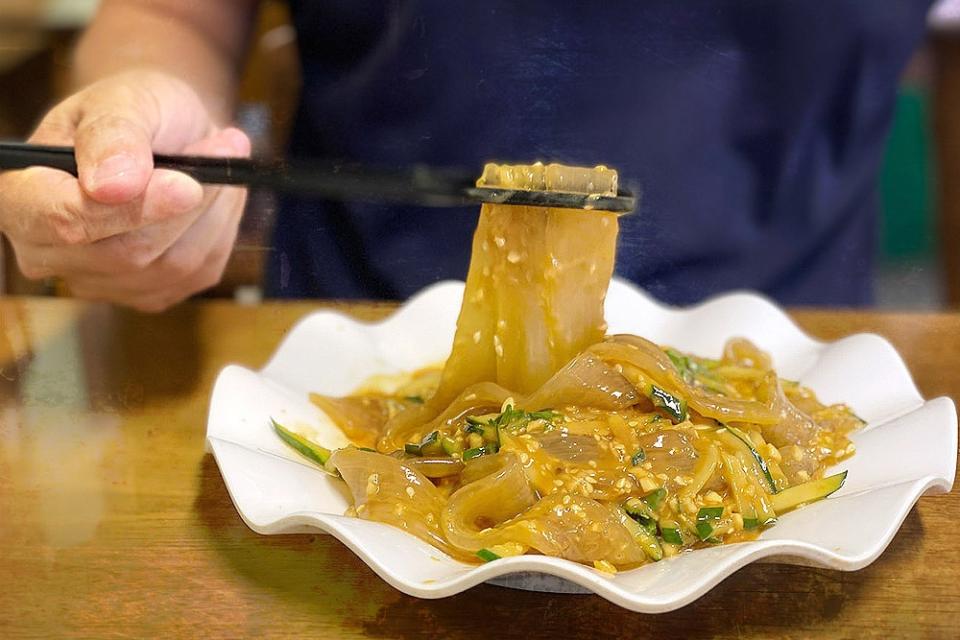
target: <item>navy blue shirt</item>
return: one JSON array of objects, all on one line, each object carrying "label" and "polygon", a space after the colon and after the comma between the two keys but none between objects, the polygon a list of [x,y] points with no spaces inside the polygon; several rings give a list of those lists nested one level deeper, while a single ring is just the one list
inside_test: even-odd
[{"label": "navy blue shirt", "polygon": [[[619,170],[623,182],[643,185],[640,212],[623,220],[616,271],[669,303],[689,303],[722,291],[744,287],[761,291],[786,304],[869,304],[878,207],[877,178],[900,72],[922,36],[929,0],[761,0],[574,2],[547,0],[460,2],[449,0],[291,0],[303,65],[302,102],[289,151],[291,157],[331,157],[388,165],[426,163],[480,168],[485,161],[555,161],[577,165],[605,164]],[[465,277],[477,210],[435,210],[364,204],[344,204],[287,198],[280,209],[268,271],[268,294],[281,297],[403,298],[440,279]]]}]

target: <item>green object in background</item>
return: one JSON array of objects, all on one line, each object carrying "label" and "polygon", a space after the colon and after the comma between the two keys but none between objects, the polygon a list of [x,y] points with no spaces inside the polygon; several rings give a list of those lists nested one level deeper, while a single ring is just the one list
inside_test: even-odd
[{"label": "green object in background", "polygon": [[935,212],[932,194],[933,172],[930,137],[929,97],[923,88],[904,85],[900,89],[893,123],[880,177],[882,209],[881,230],[881,259],[888,262],[897,260],[932,257],[936,253],[935,232]]}]

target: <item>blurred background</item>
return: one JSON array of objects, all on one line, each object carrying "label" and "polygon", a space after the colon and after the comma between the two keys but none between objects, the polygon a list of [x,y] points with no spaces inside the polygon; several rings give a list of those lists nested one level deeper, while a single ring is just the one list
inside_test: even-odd
[{"label": "blurred background", "polygon": [[[880,183],[883,211],[876,276],[877,305],[883,308],[932,310],[960,306],[960,172],[960,0],[941,0],[930,13],[928,37],[902,75],[895,120],[890,135]],[[0,86],[17,90],[0,92],[0,139],[25,138],[45,110],[65,95],[72,42],[96,10],[97,0],[0,0]],[[256,153],[273,156],[283,149],[300,88],[293,29],[289,25],[285,1],[267,0],[262,6],[254,42],[247,64],[241,89],[240,126],[253,136]],[[268,194],[256,194],[248,208],[257,215],[247,215],[223,282],[209,295],[252,301],[259,299],[259,287],[272,227],[274,204]],[[51,293],[52,284],[28,282],[18,274],[12,254],[5,246],[0,267],[0,286],[6,294]]]}]

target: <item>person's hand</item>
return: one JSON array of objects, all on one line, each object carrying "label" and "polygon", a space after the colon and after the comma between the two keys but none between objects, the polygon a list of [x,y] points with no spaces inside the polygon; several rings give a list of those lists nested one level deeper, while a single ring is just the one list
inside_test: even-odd
[{"label": "person's hand", "polygon": [[61,276],[75,296],[127,305],[145,311],[159,311],[217,283],[229,258],[246,198],[244,188],[204,187],[185,174],[153,168],[152,152],[218,156],[248,156],[251,145],[246,135],[235,128],[217,128],[200,99],[185,83],[164,74],[142,71],[121,74],[95,83],[59,104],[43,120],[29,141],[41,144],[76,146],[79,180],[59,170],[36,168],[0,173],[0,230],[11,240],[21,272],[30,279]]}]

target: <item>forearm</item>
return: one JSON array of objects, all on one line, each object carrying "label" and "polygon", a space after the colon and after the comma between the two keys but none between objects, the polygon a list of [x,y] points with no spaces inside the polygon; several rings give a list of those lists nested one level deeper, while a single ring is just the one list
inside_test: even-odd
[{"label": "forearm", "polygon": [[231,119],[238,78],[258,0],[103,0],[97,15],[80,41],[76,54],[73,77],[77,89],[106,76],[136,68],[146,68],[163,71],[182,79],[193,87],[217,121],[224,123]]}]

